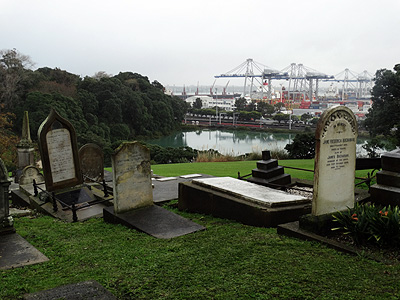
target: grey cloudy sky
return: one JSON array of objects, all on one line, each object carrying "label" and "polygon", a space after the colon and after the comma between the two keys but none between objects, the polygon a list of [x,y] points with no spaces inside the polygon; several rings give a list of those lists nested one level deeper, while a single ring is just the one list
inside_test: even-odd
[{"label": "grey cloudy sky", "polygon": [[183,0],[155,0],[151,1],[121,0],[106,1],[102,0],[0,0],[0,49],[16,49],[22,53],[30,56],[36,64],[35,68],[47,66],[53,68],[57,67],[82,76],[91,76],[99,70],[114,75],[122,71],[136,72],[167,85],[212,84],[216,75],[229,71],[249,58],[275,69],[281,70],[293,63],[299,63],[330,75],[338,74],[346,68],[358,72],[366,70],[372,74],[379,68],[392,69],[395,64],[400,62],[400,16],[400,0],[341,0],[331,1],[309,0],[203,0],[199,1]]}]

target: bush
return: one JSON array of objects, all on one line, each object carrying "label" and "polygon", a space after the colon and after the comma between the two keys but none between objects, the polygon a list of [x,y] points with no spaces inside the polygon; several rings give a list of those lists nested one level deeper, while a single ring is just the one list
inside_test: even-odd
[{"label": "bush", "polygon": [[315,138],[313,134],[307,133],[302,133],[296,135],[291,144],[287,144],[284,149],[288,151],[290,158],[295,159],[310,159],[315,157]]},{"label": "bush", "polygon": [[380,245],[400,245],[400,210],[398,206],[391,208],[391,206],[385,207],[376,206],[373,204],[369,205],[365,204],[365,205],[356,204],[353,209],[349,209],[345,212],[338,212],[333,215],[334,221],[338,222],[340,225],[337,229],[341,229],[345,231],[345,233],[351,235],[356,244],[362,244],[370,242]]}]

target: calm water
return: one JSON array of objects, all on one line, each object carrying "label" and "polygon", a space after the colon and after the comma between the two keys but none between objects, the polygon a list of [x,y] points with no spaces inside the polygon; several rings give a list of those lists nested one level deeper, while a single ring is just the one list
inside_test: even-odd
[{"label": "calm water", "polygon": [[[260,152],[263,150],[271,150],[284,149],[287,143],[291,143],[296,134],[280,133],[257,132],[251,131],[231,131],[211,130],[203,129],[205,130],[200,130],[185,132],[178,132],[161,138],[148,141],[148,143],[158,145],[164,147],[176,147],[187,146],[199,150],[215,149],[224,154],[238,155],[253,152]],[[357,156],[365,155],[366,153],[362,146],[366,141],[365,139],[359,139],[357,142]]]}]

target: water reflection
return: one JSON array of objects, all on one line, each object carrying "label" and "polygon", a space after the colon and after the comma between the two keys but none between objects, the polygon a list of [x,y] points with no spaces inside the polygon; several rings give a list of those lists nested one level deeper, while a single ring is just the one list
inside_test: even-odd
[{"label": "water reflection", "polygon": [[[276,133],[238,130],[234,131],[208,130],[200,130],[184,132],[178,132],[161,138],[148,141],[149,143],[159,145],[163,147],[177,147],[188,146],[195,149],[202,150],[214,149],[223,154],[239,155],[251,152],[260,152],[263,150],[280,150],[293,141],[295,134],[291,133]],[[366,155],[366,151],[361,146],[366,143],[367,139],[363,138],[359,138],[357,141],[357,156],[362,156]]]}]

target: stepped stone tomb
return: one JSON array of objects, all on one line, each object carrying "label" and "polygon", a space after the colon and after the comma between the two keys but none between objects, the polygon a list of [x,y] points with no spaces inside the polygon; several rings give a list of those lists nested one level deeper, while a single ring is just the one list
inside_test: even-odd
[{"label": "stepped stone tomb", "polygon": [[250,182],[272,187],[278,185],[287,185],[291,184],[291,176],[284,173],[284,167],[278,165],[278,159],[271,159],[270,151],[262,151],[262,160],[257,162],[257,168],[252,170],[252,177],[246,179]]},{"label": "stepped stone tomb", "polygon": [[370,191],[371,197],[371,201],[378,204],[385,206],[389,205],[393,206],[400,205],[400,150],[397,149],[390,152],[381,155],[381,164],[382,170],[376,173],[376,179],[377,183],[371,186]]}]

